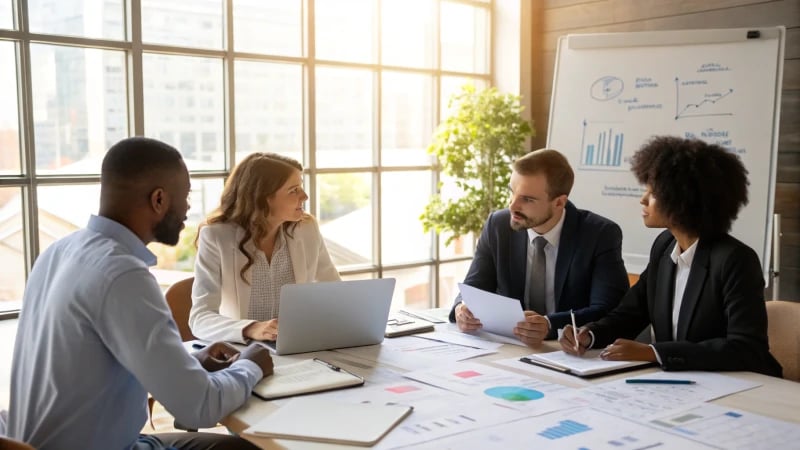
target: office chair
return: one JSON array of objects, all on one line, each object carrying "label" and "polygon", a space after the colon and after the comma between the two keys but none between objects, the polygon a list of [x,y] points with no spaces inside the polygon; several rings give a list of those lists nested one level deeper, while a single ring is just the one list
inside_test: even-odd
[{"label": "office chair", "polygon": [[800,381],[800,329],[797,325],[800,321],[800,303],[785,301],[774,300],[766,302],[766,306],[768,318],[768,334],[770,351],[783,368],[783,378],[795,381]]},{"label": "office chair", "polygon": [[0,450],[35,450],[35,448],[26,443],[13,439],[8,437],[0,436]]},{"label": "office chair", "polygon": [[170,308],[174,321],[175,321],[183,341],[188,341],[196,339],[189,326],[189,315],[192,304],[191,292],[194,276],[175,283],[169,287],[165,293],[165,297]]}]

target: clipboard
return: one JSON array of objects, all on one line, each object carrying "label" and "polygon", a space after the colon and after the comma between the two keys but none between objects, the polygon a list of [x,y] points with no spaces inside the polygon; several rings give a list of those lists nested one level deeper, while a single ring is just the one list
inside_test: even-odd
[{"label": "clipboard", "polygon": [[530,355],[520,358],[521,362],[542,367],[583,378],[592,378],[622,372],[636,370],[654,365],[654,363],[643,361],[607,361],[600,359],[599,355],[602,350],[589,350],[584,357],[579,357],[567,354],[562,351],[557,351]]}]

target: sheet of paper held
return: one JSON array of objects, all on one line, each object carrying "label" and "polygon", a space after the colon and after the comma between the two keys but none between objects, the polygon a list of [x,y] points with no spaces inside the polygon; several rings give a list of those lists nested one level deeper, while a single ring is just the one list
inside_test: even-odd
[{"label": "sheet of paper held", "polygon": [[514,337],[513,330],[517,323],[524,320],[524,313],[518,300],[485,291],[464,284],[458,283],[462,299],[474,316],[480,320],[485,331],[509,337]]}]

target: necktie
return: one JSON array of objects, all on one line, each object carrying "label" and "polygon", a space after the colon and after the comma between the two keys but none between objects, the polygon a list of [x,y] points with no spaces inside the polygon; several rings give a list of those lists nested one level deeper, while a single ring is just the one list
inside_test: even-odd
[{"label": "necktie", "polygon": [[528,309],[532,310],[543,315],[547,313],[546,308],[546,261],[544,248],[548,241],[544,237],[540,236],[533,239],[534,249],[532,260],[532,264],[528,272]]}]

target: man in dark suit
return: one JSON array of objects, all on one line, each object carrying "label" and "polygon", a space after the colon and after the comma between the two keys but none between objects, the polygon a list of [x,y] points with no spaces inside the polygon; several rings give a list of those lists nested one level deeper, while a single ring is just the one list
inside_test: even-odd
[{"label": "man in dark suit", "polygon": [[[604,318],[579,329],[577,346],[570,326],[566,328],[561,339],[562,348],[569,353],[582,354],[588,347],[605,348],[600,357],[609,360],[636,360],[657,362],[666,370],[747,370],[781,377],[782,369],[769,352],[763,275],[758,257],[751,248],[729,235],[728,231],[742,206],[747,203],[747,171],[737,156],[716,145],[673,137],[656,137],[633,155],[632,171],[647,188],[641,199],[643,221],[646,227],[668,228],[653,243],[648,266],[617,308]],[[652,323],[655,342],[650,345],[631,340]]]},{"label": "man in dark suit", "polygon": [[[571,322],[570,310],[574,311],[577,324],[599,319],[616,306],[629,285],[621,254],[622,233],[620,227],[612,221],[588,211],[578,209],[567,199],[573,184],[574,174],[566,158],[556,150],[542,149],[527,154],[514,162],[510,183],[511,195],[509,208],[491,214],[483,228],[472,264],[464,281],[467,285],[519,300],[525,312],[525,321],[519,323],[513,332],[521,341],[532,347],[540,345],[542,340],[556,338],[556,330]],[[474,317],[458,296],[450,314],[450,320],[457,323],[460,330],[467,332],[481,329],[480,318]]]}]

